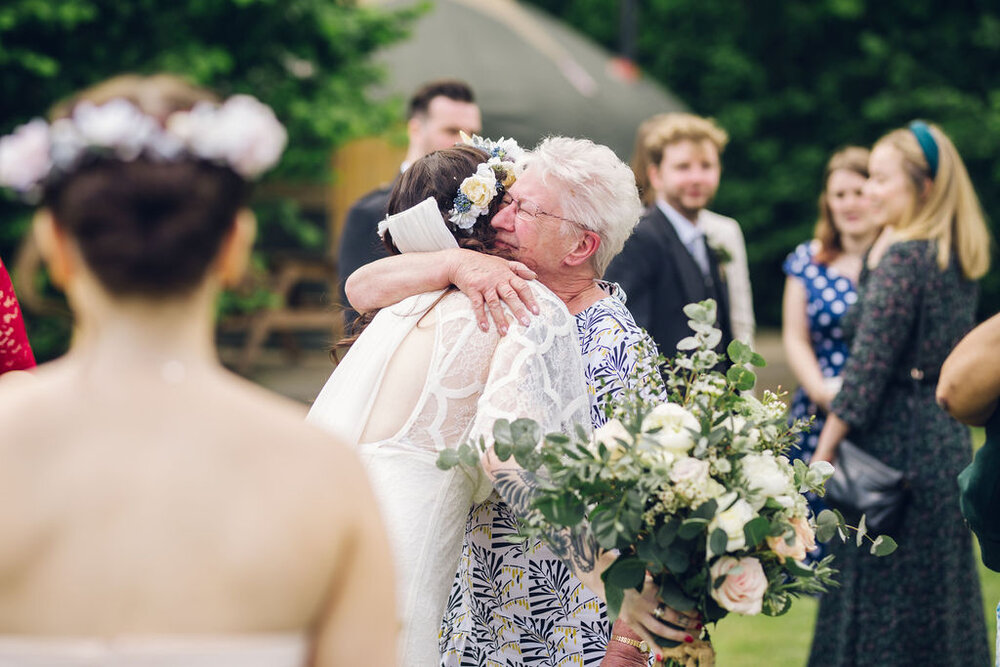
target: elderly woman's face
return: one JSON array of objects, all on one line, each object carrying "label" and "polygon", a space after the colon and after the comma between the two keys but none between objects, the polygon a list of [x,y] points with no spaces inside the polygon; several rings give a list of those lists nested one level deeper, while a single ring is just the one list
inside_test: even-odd
[{"label": "elderly woman's face", "polygon": [[511,250],[517,259],[539,274],[539,279],[544,283],[545,277],[559,270],[565,257],[577,244],[577,234],[565,232],[565,226],[574,224],[564,220],[564,214],[558,203],[558,199],[544,184],[539,177],[533,176],[529,169],[511,187],[508,194],[511,201],[494,216],[491,224],[497,231],[495,242],[497,247]]}]

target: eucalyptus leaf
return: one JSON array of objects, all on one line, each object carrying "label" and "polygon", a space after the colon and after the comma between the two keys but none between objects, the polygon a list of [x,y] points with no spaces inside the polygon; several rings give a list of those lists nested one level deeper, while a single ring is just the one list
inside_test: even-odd
[{"label": "eucalyptus leaf", "polygon": [[511,423],[510,428],[515,448],[527,448],[534,449],[537,445],[541,438],[541,429],[537,422],[533,420],[525,418],[520,418]]},{"label": "eucalyptus leaf", "polygon": [[860,547],[863,543],[864,538],[867,534],[866,518],[863,513],[860,518],[859,523],[857,529],[856,542],[856,546]]},{"label": "eucalyptus leaf", "polygon": [[677,343],[677,350],[682,351],[688,351],[696,349],[701,346],[699,342],[694,336],[690,336],[682,339]]},{"label": "eucalyptus leaf", "polygon": [[894,552],[898,546],[896,542],[890,537],[886,535],[880,535],[874,542],[870,550],[870,553],[878,557],[884,557]]},{"label": "eucalyptus leaf", "polygon": [[614,623],[619,616],[624,597],[624,589],[620,588],[609,583],[605,583],[606,610],[610,622]]},{"label": "eucalyptus leaf", "polygon": [[724,530],[720,528],[716,528],[711,534],[709,540],[709,548],[713,556],[714,555],[721,555],[725,553],[728,545],[728,536]]},{"label": "eucalyptus leaf", "polygon": [[668,578],[661,583],[659,597],[662,602],[668,606],[678,611],[689,611],[695,609],[696,605],[696,601],[687,596],[679,586],[672,579]]},{"label": "eucalyptus leaf", "polygon": [[463,444],[458,447],[459,460],[465,465],[474,468],[479,465],[479,454],[473,447],[467,444]]},{"label": "eucalyptus leaf", "polygon": [[709,519],[697,518],[690,518],[683,521],[678,531],[678,536],[686,540],[693,538],[703,532],[709,523]]},{"label": "eucalyptus leaf", "polygon": [[746,523],[744,527],[744,533],[748,547],[754,547],[760,544],[768,535],[770,528],[770,523],[765,517],[759,516]]},{"label": "eucalyptus leaf", "polygon": [[624,589],[632,588],[641,589],[646,573],[645,563],[634,556],[619,556],[602,575],[605,582]]},{"label": "eucalyptus leaf", "polygon": [[689,548],[686,547],[684,541],[675,541],[671,548],[667,550],[663,559],[664,567],[670,572],[676,575],[680,575],[686,572],[690,566],[691,556]]},{"label": "eucalyptus leaf", "polygon": [[675,517],[659,528],[656,533],[656,539],[657,543],[661,548],[665,549],[670,546],[675,539],[680,525],[680,519]]},{"label": "eucalyptus leaf", "polygon": [[459,456],[458,452],[451,448],[447,448],[440,451],[436,463],[437,467],[442,470],[448,470],[458,465],[459,463]]},{"label": "eucalyptus leaf", "polygon": [[750,347],[742,341],[735,339],[729,343],[727,350],[727,354],[732,362],[737,365],[749,363],[753,357],[753,353]]},{"label": "eucalyptus leaf", "polygon": [[501,418],[494,423],[493,432],[494,442],[496,446],[498,444],[512,447],[514,442],[509,419]]},{"label": "eucalyptus leaf", "polygon": [[839,524],[837,516],[832,510],[824,509],[818,516],[816,522],[817,526],[816,537],[820,542],[829,542],[838,531]]},{"label": "eucalyptus leaf", "polygon": [[693,510],[691,514],[692,518],[712,519],[718,511],[718,502],[714,498],[703,503]]}]

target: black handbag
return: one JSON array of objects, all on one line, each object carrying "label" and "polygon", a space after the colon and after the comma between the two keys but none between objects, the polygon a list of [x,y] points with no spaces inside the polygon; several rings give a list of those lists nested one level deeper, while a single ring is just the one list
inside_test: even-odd
[{"label": "black handbag", "polygon": [[840,511],[848,522],[856,525],[863,513],[866,518],[866,527],[872,534],[892,534],[900,524],[909,503],[911,490],[908,480],[903,472],[886,464],[846,439],[839,444],[834,474],[826,483],[825,502]]},{"label": "black handbag", "polygon": [[[846,520],[856,525],[864,513],[867,529],[874,534],[886,534],[890,536],[899,527],[910,501],[911,493],[910,483],[904,472],[888,465],[845,438],[840,443],[834,464],[834,474],[826,483],[824,500],[829,506],[839,510]],[[935,380],[937,376],[929,377],[919,366],[909,370],[906,379],[912,386],[910,407],[912,412],[917,409],[916,401],[922,382]],[[919,354],[924,337],[926,314],[926,299],[922,297],[914,345]],[[911,439],[920,438],[918,421],[912,413],[909,417],[911,429]]]}]

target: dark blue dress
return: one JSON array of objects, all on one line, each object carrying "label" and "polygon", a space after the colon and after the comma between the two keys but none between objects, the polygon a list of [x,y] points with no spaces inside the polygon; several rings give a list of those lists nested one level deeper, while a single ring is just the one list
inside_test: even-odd
[{"label": "dark blue dress", "polygon": [[[807,313],[811,343],[824,378],[839,377],[850,349],[841,326],[841,318],[857,300],[856,286],[852,280],[825,265],[815,261],[816,244],[808,242],[799,245],[786,259],[783,268],[786,275],[801,280],[806,290],[807,300]],[[803,459],[807,462],[815,450],[819,436],[825,421],[825,415],[809,398],[801,386],[794,394],[790,412],[792,419],[808,419],[811,415],[816,418],[811,429],[800,436],[797,450],[790,451],[791,457]],[[810,493],[808,497],[813,512],[817,514],[826,507],[820,498]],[[810,558],[820,558],[825,552],[824,544],[818,550],[810,554]]]}]

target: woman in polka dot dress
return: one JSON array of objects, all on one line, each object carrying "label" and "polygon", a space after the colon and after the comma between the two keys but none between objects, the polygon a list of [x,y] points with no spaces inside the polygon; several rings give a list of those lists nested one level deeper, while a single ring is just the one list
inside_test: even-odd
[{"label": "woman in polka dot dress", "polygon": [[[872,222],[862,190],[868,175],[868,150],[860,147],[847,147],[835,153],[829,160],[825,173],[824,188],[819,199],[819,216],[813,241],[799,245],[786,259],[783,268],[787,276],[783,305],[783,339],[786,356],[800,386],[794,396],[791,411],[793,420],[816,416],[814,426],[802,435],[794,456],[808,461],[814,450],[831,401],[839,389],[839,375],[850,349],[841,327],[841,319],[847,310],[857,299],[856,285],[864,255],[879,232],[879,227]],[[818,497],[810,497],[811,506],[817,514],[824,506]],[[823,556],[822,546],[810,558]]]}]

